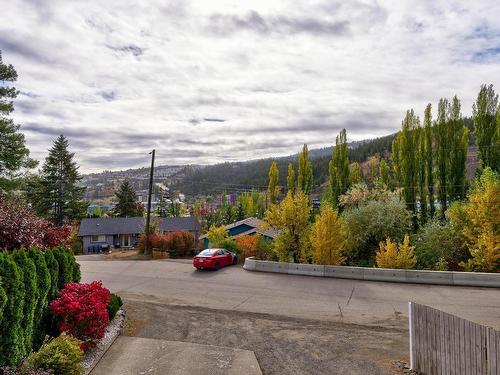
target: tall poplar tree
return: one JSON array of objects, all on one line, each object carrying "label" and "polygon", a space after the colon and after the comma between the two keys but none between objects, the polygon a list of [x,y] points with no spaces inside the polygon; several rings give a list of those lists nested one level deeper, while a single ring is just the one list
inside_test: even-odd
[{"label": "tall poplar tree", "polygon": [[495,117],[497,111],[498,101],[498,96],[495,92],[491,84],[488,86],[482,85],[478,94],[476,101],[473,105],[473,116],[475,141],[478,148],[478,152],[481,168],[491,167],[495,171],[500,171],[500,138],[499,121]]},{"label": "tall poplar tree", "polygon": [[379,165],[379,177],[381,181],[386,187],[390,187],[391,183],[390,174],[390,168],[386,161],[382,158]]},{"label": "tall poplar tree", "polygon": [[337,206],[339,196],[345,193],[348,189],[350,184],[349,175],[349,163],[346,131],[344,128],[336,138],[336,145],[332,152],[332,158],[329,163],[329,179],[332,196],[332,203]]},{"label": "tall poplar tree", "polygon": [[420,123],[419,119],[412,109],[407,111],[406,115],[402,123],[402,129],[396,138],[393,144],[393,155],[396,154],[397,163],[395,169],[397,166],[400,176],[400,187],[402,187],[402,193],[408,208],[412,213],[414,229],[417,225],[417,216],[416,203],[418,180],[418,130]]},{"label": "tall poplar tree", "polygon": [[86,209],[88,204],[82,200],[85,187],[77,186],[82,178],[78,171],[79,167],[74,160],[74,153],[69,152],[68,148],[69,144],[68,140],[61,134],[55,141],[46,158],[42,168],[39,182],[37,183],[33,205],[38,214],[51,219],[57,225],[59,225],[79,219],[85,215]]},{"label": "tall poplar tree", "polygon": [[288,192],[291,192],[292,196],[295,192],[296,184],[295,174],[295,171],[292,163],[289,163],[288,167],[287,182],[287,186]]},{"label": "tall poplar tree", "polygon": [[425,155],[423,158],[425,162],[426,174],[426,181],[425,183],[427,187],[429,204],[429,213],[431,220],[434,216],[435,211],[434,192],[434,182],[433,159],[433,146],[432,123],[432,107],[430,102],[425,109],[424,120],[424,136],[423,136],[425,145],[424,150]]},{"label": "tall poplar tree", "polygon": [[434,130],[434,139],[436,151],[437,175],[439,184],[438,197],[441,208],[441,218],[444,219],[448,204],[447,190],[448,180],[447,164],[448,164],[448,153],[449,148],[447,143],[448,139],[447,132],[447,127],[449,108],[449,103],[447,99],[441,98],[438,105],[438,115]]},{"label": "tall poplar tree", "polygon": [[[427,155],[426,151],[425,128],[418,128],[416,132],[417,152],[418,184],[418,188],[420,212],[420,220],[423,225],[426,222],[428,217],[427,202],[427,195],[428,191],[427,182],[427,166],[426,159]],[[425,121],[425,114],[424,116],[424,123]]]},{"label": "tall poplar tree", "polygon": [[450,201],[459,200],[465,198],[467,178],[466,177],[466,167],[468,144],[468,131],[462,118],[460,101],[457,96],[454,96],[450,109],[450,117],[447,125],[448,131],[448,142],[447,142],[449,149],[448,155],[449,159],[449,179],[448,177],[449,189],[448,187]]},{"label": "tall poplar tree", "polygon": [[351,186],[359,183],[363,181],[364,177],[363,172],[359,164],[360,163],[354,162],[350,167],[349,177],[350,183]]},{"label": "tall poplar tree", "polygon": [[309,158],[307,144],[304,144],[302,151],[299,155],[298,160],[297,190],[302,192],[307,195],[311,193],[313,181],[313,175],[312,164]]},{"label": "tall poplar tree", "polygon": [[275,204],[279,193],[279,189],[277,185],[278,184],[279,176],[279,170],[277,165],[275,161],[273,161],[269,170],[268,177],[269,175],[269,180],[268,189],[269,199],[271,204]]}]

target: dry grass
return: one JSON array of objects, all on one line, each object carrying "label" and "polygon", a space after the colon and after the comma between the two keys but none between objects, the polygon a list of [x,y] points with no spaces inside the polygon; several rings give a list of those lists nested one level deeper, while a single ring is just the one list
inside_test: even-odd
[{"label": "dry grass", "polygon": [[113,249],[110,253],[106,254],[103,256],[105,260],[150,260],[152,259],[151,255],[146,255],[139,252],[139,250],[135,249],[123,250],[117,249]]}]

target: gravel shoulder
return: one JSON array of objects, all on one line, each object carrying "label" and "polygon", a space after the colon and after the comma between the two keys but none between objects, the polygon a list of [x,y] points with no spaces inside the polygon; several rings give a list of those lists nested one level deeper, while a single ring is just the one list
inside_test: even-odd
[{"label": "gravel shoulder", "polygon": [[301,319],[267,314],[225,310],[217,310],[201,307],[183,306],[133,300],[125,300],[127,319],[124,334],[129,336],[159,339],[229,347],[254,351],[264,374],[392,374],[392,360],[407,360],[407,331],[395,328],[387,328]]}]

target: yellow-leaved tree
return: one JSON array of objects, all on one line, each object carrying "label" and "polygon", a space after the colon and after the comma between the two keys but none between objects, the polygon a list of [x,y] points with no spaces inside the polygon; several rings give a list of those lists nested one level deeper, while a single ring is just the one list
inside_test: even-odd
[{"label": "yellow-leaved tree", "polygon": [[412,269],[416,263],[416,258],[413,251],[415,246],[410,246],[410,240],[408,235],[405,235],[403,242],[399,244],[388,239],[386,241],[379,244],[379,250],[376,255],[376,266],[380,268],[403,269]]},{"label": "yellow-leaved tree", "polygon": [[481,175],[475,182],[469,193],[467,202],[455,202],[446,213],[453,226],[460,231],[466,242],[472,257],[466,263],[462,263],[465,269],[471,271],[496,272],[500,272],[500,206],[499,202],[500,192],[500,180],[498,175],[489,168],[485,168]]},{"label": "yellow-leaved tree", "polygon": [[347,237],[347,232],[345,224],[343,220],[331,206],[325,204],[321,209],[320,213],[317,217],[311,229],[310,236],[313,263],[327,265],[341,265],[345,260],[343,253],[345,248]]},{"label": "yellow-leaved tree", "polygon": [[217,227],[213,224],[209,229],[207,233],[207,236],[209,243],[215,246],[218,246],[228,238],[228,233],[225,228],[224,226]]},{"label": "yellow-leaved tree", "polygon": [[274,248],[281,262],[282,261],[291,261],[295,263],[299,263],[302,257],[304,260],[304,253],[306,253],[309,245],[308,240],[309,217],[311,209],[308,196],[301,191],[297,191],[294,195],[289,191],[287,195],[279,205],[272,205],[266,213],[266,220],[269,225],[279,230],[279,234],[275,240]]}]

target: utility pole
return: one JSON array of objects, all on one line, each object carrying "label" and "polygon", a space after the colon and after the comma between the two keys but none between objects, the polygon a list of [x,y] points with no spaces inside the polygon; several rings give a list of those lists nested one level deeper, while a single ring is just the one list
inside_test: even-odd
[{"label": "utility pole", "polygon": [[150,154],[152,154],[151,163],[150,173],[149,188],[147,205],[147,209],[146,224],[145,233],[146,237],[145,244],[145,254],[149,254],[150,249],[149,248],[149,243],[150,225],[151,207],[152,191],[154,171],[154,170],[155,149],[154,148]]}]

